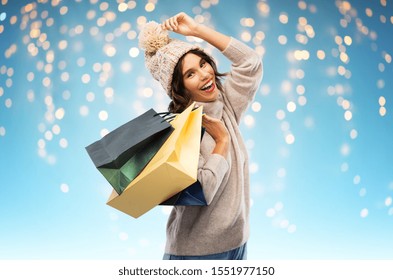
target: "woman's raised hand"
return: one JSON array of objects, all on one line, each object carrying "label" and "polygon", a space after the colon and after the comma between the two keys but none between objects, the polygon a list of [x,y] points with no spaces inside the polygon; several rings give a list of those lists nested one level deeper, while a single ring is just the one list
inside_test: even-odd
[{"label": "woman's raised hand", "polygon": [[185,36],[193,36],[195,32],[194,32],[198,25],[194,20],[194,19],[183,12],[180,13],[166,20],[162,23],[162,27],[163,29],[172,31]]}]

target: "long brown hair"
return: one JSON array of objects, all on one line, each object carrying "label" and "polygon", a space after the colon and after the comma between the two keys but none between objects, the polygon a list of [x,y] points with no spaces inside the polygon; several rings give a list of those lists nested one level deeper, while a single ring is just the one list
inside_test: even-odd
[{"label": "long brown hair", "polygon": [[172,85],[170,97],[172,101],[170,103],[168,108],[169,112],[174,113],[180,113],[188,107],[193,101],[190,93],[186,89],[184,85],[183,79],[182,68],[184,58],[187,53],[192,53],[198,56],[206,61],[213,68],[216,79],[216,84],[218,89],[222,92],[223,86],[222,88],[221,78],[227,74],[218,72],[216,64],[213,58],[202,50],[198,49],[193,49],[188,52],[181,57],[177,63],[174,69],[172,80]]}]

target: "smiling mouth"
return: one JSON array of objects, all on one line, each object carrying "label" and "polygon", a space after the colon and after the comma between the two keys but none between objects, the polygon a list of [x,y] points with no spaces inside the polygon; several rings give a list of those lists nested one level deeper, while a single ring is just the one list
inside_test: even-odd
[{"label": "smiling mouth", "polygon": [[209,93],[213,91],[215,89],[215,85],[212,80],[210,81],[200,89],[202,90]]}]

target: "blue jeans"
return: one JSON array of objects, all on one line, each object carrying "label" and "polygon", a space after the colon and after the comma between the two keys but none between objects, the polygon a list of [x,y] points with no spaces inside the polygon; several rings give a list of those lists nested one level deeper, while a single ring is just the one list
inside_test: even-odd
[{"label": "blue jeans", "polygon": [[193,256],[180,256],[167,254],[165,253],[163,257],[163,260],[246,260],[247,258],[247,243],[245,243],[245,244],[239,247],[232,250],[221,253],[213,254],[209,255]]}]

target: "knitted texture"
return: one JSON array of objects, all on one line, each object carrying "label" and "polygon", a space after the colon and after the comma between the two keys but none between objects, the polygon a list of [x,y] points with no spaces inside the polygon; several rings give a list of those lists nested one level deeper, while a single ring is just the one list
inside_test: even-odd
[{"label": "knitted texture", "polygon": [[161,25],[154,21],[149,21],[144,27],[139,35],[139,47],[145,51],[145,65],[152,75],[155,80],[159,81],[170,97],[171,95],[171,86],[174,69],[180,58],[189,51],[193,49],[199,49],[198,46],[179,40],[170,38],[167,31],[162,29]]},{"label": "knitted texture", "polygon": [[229,44],[222,54],[232,62],[232,67],[223,84],[223,90],[215,101],[207,102],[197,102],[197,105],[202,106],[205,114],[214,118],[220,119],[228,130],[230,138],[227,158],[212,152],[217,143],[206,131],[201,141],[198,171],[198,179],[202,186],[204,194],[209,206],[174,206],[167,223],[167,239],[165,253],[180,256],[197,256],[215,254],[225,252],[241,246],[246,243],[249,237],[250,180],[249,175],[249,162],[247,149],[241,133],[239,125],[244,114],[256,95],[262,76],[262,62],[260,56],[252,49],[236,39],[232,38]]}]

